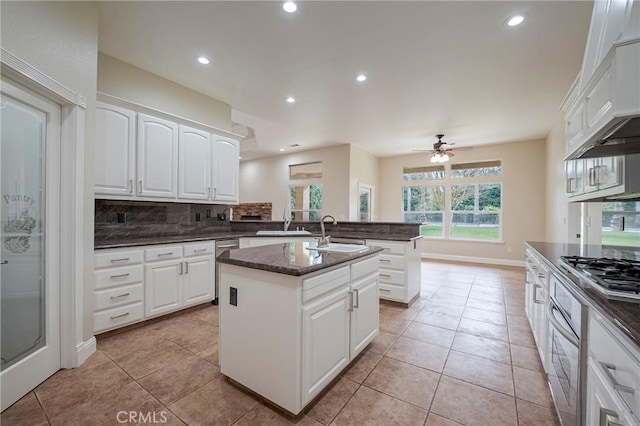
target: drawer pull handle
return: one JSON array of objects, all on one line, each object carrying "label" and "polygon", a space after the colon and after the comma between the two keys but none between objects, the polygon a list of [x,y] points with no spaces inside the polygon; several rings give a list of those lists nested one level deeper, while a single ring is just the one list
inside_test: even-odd
[{"label": "drawer pull handle", "polygon": [[158,257],[167,256],[173,255],[173,252],[168,252],[166,253],[160,253],[157,255]]},{"label": "drawer pull handle", "polygon": [[353,312],[354,306],[354,297],[353,292],[349,292],[349,303],[348,312]]},{"label": "drawer pull handle", "polygon": [[238,248],[238,245],[236,244],[231,244],[227,245],[216,245],[216,248]]},{"label": "drawer pull handle", "polygon": [[111,275],[110,277],[111,279],[122,278],[126,277],[130,275],[130,273],[124,273],[126,274]]},{"label": "drawer pull handle", "polygon": [[197,253],[207,251],[207,248],[202,248],[204,249],[198,249],[194,250],[194,253]]},{"label": "drawer pull handle", "polygon": [[599,426],[623,426],[619,423],[615,422],[609,422],[608,417],[615,418],[613,419],[618,419],[618,415],[615,411],[602,407],[600,407],[599,412],[600,412],[599,421]]},{"label": "drawer pull handle", "polygon": [[541,273],[538,273],[538,277],[542,279],[545,279],[546,278],[545,274]]},{"label": "drawer pull handle", "polygon": [[131,294],[128,292],[120,295],[114,296],[109,297],[112,299],[117,299],[123,297],[129,296]]},{"label": "drawer pull handle", "polygon": [[380,262],[384,262],[389,263],[392,261],[388,259],[380,259]]},{"label": "drawer pull handle", "polygon": [[124,258],[112,259],[109,261],[112,263],[126,261],[130,260],[130,259],[128,256],[127,258]]},{"label": "drawer pull handle", "polygon": [[359,291],[358,289],[354,289],[354,296],[355,300],[353,306],[355,308],[359,308]]},{"label": "drawer pull handle", "polygon": [[600,363],[609,379],[612,383],[614,388],[615,389],[622,392],[628,393],[632,395],[635,393],[635,390],[631,387],[625,385],[619,384],[613,375],[612,370],[615,371],[617,366],[603,362]]},{"label": "drawer pull handle", "polygon": [[112,319],[112,320],[125,317],[129,315],[129,312],[126,312],[126,313],[119,315],[109,317]]},{"label": "drawer pull handle", "polygon": [[391,278],[391,275],[387,274],[379,274],[380,278],[381,277]]},{"label": "drawer pull handle", "polygon": [[391,290],[380,288],[379,287],[379,291],[383,292],[387,292],[390,293],[391,291]]}]

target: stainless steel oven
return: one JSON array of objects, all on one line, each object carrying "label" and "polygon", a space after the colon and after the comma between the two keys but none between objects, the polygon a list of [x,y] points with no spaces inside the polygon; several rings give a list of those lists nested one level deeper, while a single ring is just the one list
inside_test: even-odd
[{"label": "stainless steel oven", "polygon": [[550,295],[547,313],[549,321],[549,335],[548,356],[549,362],[548,379],[552,395],[560,421],[563,426],[581,426],[583,408],[582,393],[585,388],[586,378],[586,331],[588,310],[586,305],[581,302],[560,280],[553,275],[550,284]]}]

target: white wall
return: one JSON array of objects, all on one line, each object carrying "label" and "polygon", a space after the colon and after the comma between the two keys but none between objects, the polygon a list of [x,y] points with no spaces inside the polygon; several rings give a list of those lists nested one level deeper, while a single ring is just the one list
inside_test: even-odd
[{"label": "white wall", "polygon": [[98,57],[98,91],[141,105],[209,125],[227,131],[231,131],[231,106],[225,103],[204,95],[127,63],[107,55],[100,53]]},{"label": "white wall", "polygon": [[73,91],[86,97],[87,103],[85,130],[84,233],[83,231],[85,252],[84,259],[84,336],[85,340],[93,336],[93,271],[94,217],[93,172],[94,115],[96,94],[96,79],[99,11],[96,3],[74,2],[3,2],[1,4],[1,41],[2,47]]},{"label": "white wall", "polygon": [[359,205],[359,184],[364,184],[375,187],[373,193],[373,202],[372,221],[376,221],[378,217],[378,202],[377,202],[379,190],[379,158],[353,145],[350,145],[350,164],[349,168],[350,172],[349,187],[349,221],[358,221]]},{"label": "white wall", "polygon": [[277,221],[282,220],[283,212],[289,199],[288,190],[290,183],[288,165],[323,161],[323,178],[316,180],[309,180],[304,182],[321,184],[323,189],[322,214],[331,214],[338,220],[349,220],[349,186],[350,145],[339,145],[331,147],[288,154],[249,161],[240,161],[240,203],[259,202],[273,202],[272,219]]},{"label": "white wall", "polygon": [[[545,140],[540,140],[491,145],[477,146],[472,150],[457,152],[451,163],[460,163],[476,161],[501,159],[503,172],[502,181],[503,185],[502,228],[503,242],[488,242],[458,241],[447,239],[422,239],[421,244],[422,253],[437,253],[443,255],[494,259],[498,261],[522,261],[524,256],[524,241],[542,241],[545,236]],[[429,156],[413,154],[380,159],[379,221],[403,221],[401,199],[403,167],[415,167],[428,164]]]}]

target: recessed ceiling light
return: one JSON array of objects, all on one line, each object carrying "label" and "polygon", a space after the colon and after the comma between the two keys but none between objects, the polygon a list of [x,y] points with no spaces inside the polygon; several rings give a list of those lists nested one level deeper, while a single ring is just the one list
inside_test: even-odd
[{"label": "recessed ceiling light", "polygon": [[292,13],[296,11],[297,9],[297,5],[292,1],[285,1],[282,6],[284,11],[288,13]]},{"label": "recessed ceiling light", "polygon": [[200,64],[206,65],[210,63],[209,59],[203,56],[199,57],[197,59]]},{"label": "recessed ceiling light", "polygon": [[280,152],[284,152],[286,150],[284,148],[280,148],[279,150]]},{"label": "recessed ceiling light", "polygon": [[286,98],[286,102],[291,103],[295,103],[296,101],[294,97],[290,96]]},{"label": "recessed ceiling light", "polygon": [[519,25],[525,20],[524,16],[520,15],[515,15],[511,17],[506,21],[506,26],[510,27],[514,27]]},{"label": "recessed ceiling light", "polygon": [[356,79],[358,82],[362,82],[366,81],[367,77],[365,74],[361,74],[357,75]]}]

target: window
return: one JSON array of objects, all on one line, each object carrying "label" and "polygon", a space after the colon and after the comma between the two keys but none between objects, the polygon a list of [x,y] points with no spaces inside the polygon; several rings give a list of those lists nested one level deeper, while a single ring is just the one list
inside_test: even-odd
[{"label": "window", "polygon": [[289,165],[289,176],[291,180],[300,180],[322,178],[322,162],[313,162],[311,163],[305,163],[301,164]]},{"label": "window", "polygon": [[444,177],[445,168],[442,164],[438,166],[428,166],[409,168],[403,168],[403,180],[406,181],[422,180],[431,179],[443,179]]},{"label": "window", "polygon": [[444,235],[443,220],[443,214],[445,203],[445,191],[444,186],[425,186],[419,187],[416,186],[403,188],[403,201],[404,221],[411,223],[421,223],[421,235],[429,237],[441,237]]},{"label": "window", "polygon": [[291,219],[295,221],[319,221],[321,217],[322,201],[322,185],[291,185],[289,188],[290,201]]},{"label": "window", "polygon": [[451,178],[464,178],[486,176],[498,176],[502,175],[501,160],[490,161],[470,163],[452,164],[451,167]]},{"label": "window", "polygon": [[421,234],[426,237],[453,239],[467,239],[483,241],[500,241],[502,237],[501,223],[502,215],[502,165],[500,160],[478,162],[403,168],[403,185],[402,192],[403,214],[405,222],[421,224]]},{"label": "window", "polygon": [[501,184],[494,184],[451,185],[451,238],[491,240],[500,240]]},{"label": "window", "polygon": [[640,247],[640,202],[631,202],[606,202],[602,203],[602,244],[609,245],[636,247]]}]

